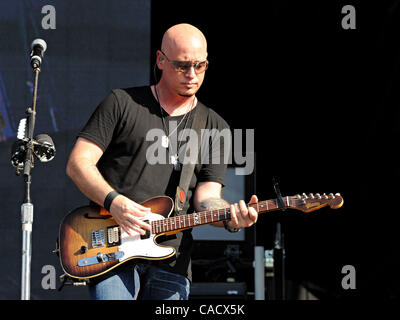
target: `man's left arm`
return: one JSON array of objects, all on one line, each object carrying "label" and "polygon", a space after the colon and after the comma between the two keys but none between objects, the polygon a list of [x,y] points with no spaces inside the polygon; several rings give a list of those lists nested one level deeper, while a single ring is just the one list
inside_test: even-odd
[{"label": "man's left arm", "polygon": [[[258,214],[254,208],[248,207],[244,201],[240,199],[239,203],[230,204],[222,198],[222,187],[221,183],[208,181],[209,182],[199,182],[195,190],[194,197],[194,207],[197,212],[219,209],[230,207],[231,215],[231,219],[227,224],[232,228],[240,229],[242,228],[249,227],[257,221]],[[254,203],[258,202],[257,196],[253,195],[251,198],[250,203]],[[223,226],[223,222],[215,222],[213,226]]]}]

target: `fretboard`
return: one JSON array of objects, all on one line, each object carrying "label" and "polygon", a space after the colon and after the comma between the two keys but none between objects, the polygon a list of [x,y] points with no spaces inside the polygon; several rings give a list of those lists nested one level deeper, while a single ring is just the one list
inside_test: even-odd
[{"label": "fretboard", "polygon": [[[152,233],[157,234],[179,230],[213,223],[231,219],[230,206],[225,208],[212,210],[183,215],[174,216],[160,220],[154,221],[151,223],[152,227]],[[262,213],[275,210],[281,209],[282,207],[277,199],[273,199],[271,200],[261,201],[257,203],[248,204],[249,207],[255,208],[258,213]],[[292,197],[283,197],[282,199],[286,207],[290,207],[293,201],[297,201]]]}]

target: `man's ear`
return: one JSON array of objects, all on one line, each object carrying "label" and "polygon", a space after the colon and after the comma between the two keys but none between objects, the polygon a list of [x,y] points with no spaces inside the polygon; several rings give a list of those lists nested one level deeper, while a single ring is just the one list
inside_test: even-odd
[{"label": "man's ear", "polygon": [[158,51],[157,54],[157,65],[160,70],[162,70],[162,65],[165,59],[162,55],[161,52]]}]

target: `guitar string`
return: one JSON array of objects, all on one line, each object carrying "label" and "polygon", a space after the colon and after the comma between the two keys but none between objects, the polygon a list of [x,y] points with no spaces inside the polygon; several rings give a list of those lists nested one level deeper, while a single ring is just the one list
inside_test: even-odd
[{"label": "guitar string", "polygon": [[[217,216],[217,220],[214,222],[221,221],[227,219],[225,215],[228,214],[230,215],[230,207],[224,208],[199,212],[182,216],[176,216],[167,218],[160,220],[152,221],[152,225],[156,229],[160,229],[165,227],[169,230],[160,231],[160,233],[164,232],[171,231],[182,228],[182,222],[181,219],[185,220],[184,222],[184,227],[188,227],[196,225],[194,222],[196,213],[199,218],[199,224],[206,224],[200,220],[204,220],[212,221],[212,216]],[[265,211],[269,211],[275,209],[279,209],[279,205],[275,199],[268,200],[260,201],[257,203],[248,203],[246,207],[252,207],[255,209],[260,207],[264,207],[269,208]],[[290,196],[292,197],[288,197],[293,207],[299,206],[303,204],[303,199],[299,199],[295,196]],[[285,201],[288,202],[287,197],[283,199],[286,206],[289,206],[289,203],[285,203]],[[333,199],[312,199],[315,200],[327,201]],[[258,212],[262,212],[263,210],[258,209]],[[179,223],[180,227],[176,227]]]}]

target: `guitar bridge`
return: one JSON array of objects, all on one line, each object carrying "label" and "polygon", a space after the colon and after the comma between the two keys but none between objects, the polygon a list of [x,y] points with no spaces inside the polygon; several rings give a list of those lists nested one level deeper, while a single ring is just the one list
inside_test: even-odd
[{"label": "guitar bridge", "polygon": [[92,248],[104,247],[105,245],[105,233],[103,229],[98,229],[100,230],[95,230],[91,232],[91,240]]}]

